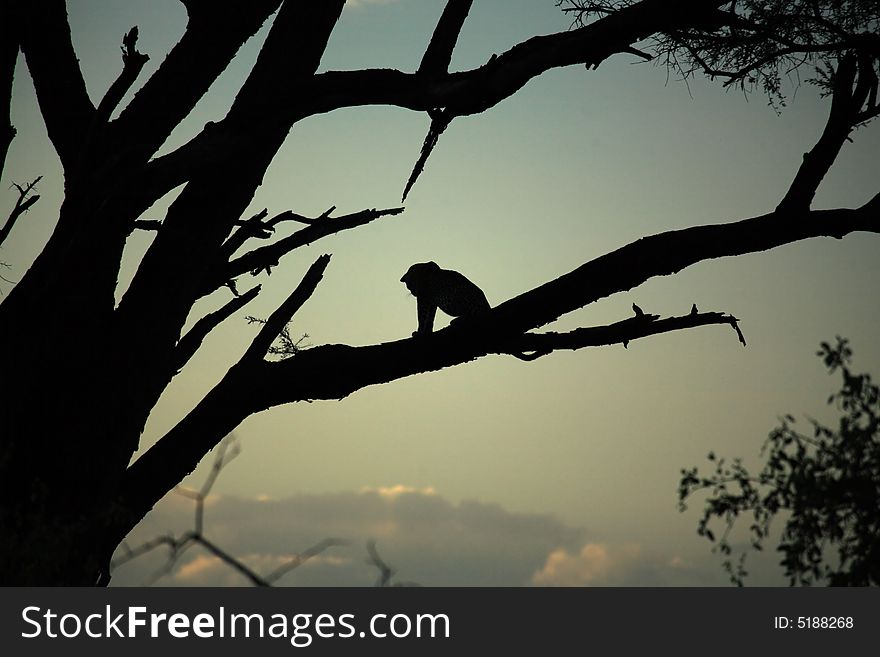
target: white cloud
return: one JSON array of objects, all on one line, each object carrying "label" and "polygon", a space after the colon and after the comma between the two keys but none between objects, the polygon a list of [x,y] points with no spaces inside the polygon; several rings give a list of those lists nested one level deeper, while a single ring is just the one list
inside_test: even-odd
[{"label": "white cloud", "polygon": [[[541,566],[550,552],[564,546],[574,547],[584,540],[582,530],[567,526],[551,515],[511,513],[498,506],[468,500],[455,505],[432,489],[397,485],[336,494],[300,495],[279,500],[264,496],[252,499],[212,496],[205,508],[205,534],[209,539],[258,573],[268,573],[288,561],[292,555],[330,537],[350,540],[349,546],[331,548],[285,576],[279,583],[297,585],[373,585],[379,572],[367,562],[366,541],[376,539],[381,557],[399,573],[399,578],[427,585],[529,585],[532,574]],[[172,585],[224,585],[247,584],[246,578],[197,546],[187,551],[170,576],[163,577],[160,583]],[[192,527],[193,501],[177,495],[169,495],[127,540],[131,547],[161,534],[180,534]],[[164,555],[158,552],[121,566],[114,574],[114,585],[138,585],[162,566]]]},{"label": "white cloud", "polygon": [[380,487],[376,488],[364,487],[361,489],[361,493],[369,493],[373,492],[390,499],[397,497],[402,494],[413,493],[428,495],[437,495],[436,490],[432,487],[427,487],[420,489],[400,484],[388,487]]},{"label": "white cloud", "polygon": [[627,586],[636,585],[645,586],[698,585],[705,582],[698,571],[688,566],[681,556],[666,558],[651,554],[640,545],[633,543],[617,545],[595,542],[587,542],[577,551],[571,552],[564,548],[555,549],[548,555],[543,567],[534,574],[531,581],[538,586]]},{"label": "white cloud", "polygon": [[[191,586],[241,586],[245,581],[242,575],[218,557],[208,554],[200,554],[182,564],[175,572],[168,584]],[[238,556],[239,561],[257,574],[270,573],[295,559],[295,555],[248,554]],[[327,554],[314,556],[299,567],[305,570],[326,568],[330,569],[347,568],[351,566],[352,558]]]},{"label": "white cloud", "polygon": [[[294,555],[328,538],[348,539],[349,545],[332,547],[285,575],[277,584],[304,586],[372,586],[379,572],[367,560],[366,541],[376,539],[381,557],[397,571],[397,580],[437,586],[503,586],[703,583],[686,567],[645,555],[645,550],[636,545],[615,546],[591,540],[583,529],[570,527],[551,514],[527,514],[508,511],[497,505],[471,501],[452,503],[433,489],[395,485],[333,494],[299,495],[278,500],[264,496],[248,499],[212,495],[205,509],[205,534],[211,541],[255,571],[264,575],[289,562]],[[172,573],[157,582],[166,585],[247,585],[249,580],[200,547],[193,546],[179,559]],[[190,499],[171,494],[128,537],[131,547],[162,534],[180,534],[192,528],[194,504]],[[165,563],[165,553],[157,551],[121,566],[113,575],[113,585],[141,585]]]},{"label": "white cloud", "polygon": [[600,543],[586,543],[578,553],[573,555],[563,548],[555,550],[549,554],[543,568],[533,576],[534,584],[557,586],[580,586],[606,583],[614,570],[625,563],[637,560],[641,551],[637,545],[625,546],[617,550],[613,557],[608,546]]}]

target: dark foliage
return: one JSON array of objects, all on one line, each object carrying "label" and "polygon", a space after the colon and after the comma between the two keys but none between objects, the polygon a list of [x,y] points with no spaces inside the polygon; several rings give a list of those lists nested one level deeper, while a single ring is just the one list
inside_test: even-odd
[{"label": "dark foliage", "polygon": [[[841,372],[842,388],[827,400],[842,413],[836,430],[810,418],[811,431],[803,434],[794,428],[795,419],[787,414],[770,434],[762,451],[767,460],[759,473],[753,476],[738,457],[729,462],[710,453],[708,458],[716,470],[710,476],[701,476],[697,468],[683,470],[679,488],[680,510],[686,510],[685,501],[699,491],[711,491],[698,526],[698,533],[710,540],[725,557],[724,565],[733,582],[741,586],[746,575],[744,551],[735,563],[730,532],[741,516],[751,515],[749,533],[752,549],[761,550],[771,535],[771,524],[778,515],[786,518],[778,546],[784,571],[791,585],[826,584],[836,586],[880,585],[880,390],[868,374],[854,374],[850,368],[852,353],[846,340],[838,337],[835,346],[824,341],[818,354],[830,372]],[[710,526],[719,521],[724,529],[718,539]]]},{"label": "dark foliage", "polygon": [[[873,58],[873,63],[865,67],[876,75],[880,40],[877,35],[880,22],[880,4],[875,0],[737,0],[721,5],[713,18],[708,16],[704,23],[654,34],[650,41],[652,54],[686,79],[699,71],[724,80],[725,86],[734,86],[745,91],[762,90],[776,109],[785,105],[784,82],[787,78],[796,86],[802,81],[801,70],[806,65],[809,77],[804,80],[816,84],[826,93],[832,93],[835,63],[846,52],[860,52],[867,63]],[[635,4],[634,0],[615,0],[608,2],[588,2],[584,0],[559,0],[558,5],[573,16],[576,25],[582,25],[625,7]]]}]

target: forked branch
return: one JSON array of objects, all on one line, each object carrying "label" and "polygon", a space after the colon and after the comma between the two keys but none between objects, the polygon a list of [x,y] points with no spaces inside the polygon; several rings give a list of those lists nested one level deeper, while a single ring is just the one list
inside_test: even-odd
[{"label": "forked branch", "polygon": [[781,213],[805,210],[809,208],[819,186],[834,162],[853,129],[860,124],[880,114],[880,108],[876,103],[878,79],[874,69],[874,59],[863,53],[850,52],[841,57],[833,77],[831,108],[822,135],[813,148],[806,153],[794,179],[776,210]]},{"label": "forked branch", "polygon": [[[404,211],[403,207],[381,210],[371,209],[335,218],[329,216],[327,212],[315,219],[309,219],[304,222],[291,212],[278,215],[270,221],[288,219],[295,220],[309,224],[304,228],[274,243],[255,249],[232,260],[218,272],[211,289],[206,289],[204,293],[209,293],[218,286],[229,280],[246,273],[256,274],[277,265],[282,257],[296,249],[312,243],[327,236],[364,225],[384,216],[392,216],[400,214]],[[238,231],[229,238],[224,248],[226,252],[238,241],[245,241],[237,237]]]},{"label": "forked branch", "polygon": [[734,329],[740,342],[745,346],[745,339],[739,327],[737,318],[728,314],[717,312],[699,313],[695,305],[689,314],[661,319],[658,315],[638,314],[634,317],[605,326],[585,327],[562,333],[549,332],[540,334],[526,333],[510,342],[504,349],[500,349],[495,353],[506,353],[530,362],[558,350],[575,350],[583,348],[621,344],[626,348],[632,341],[649,336],[709,325],[729,325]]},{"label": "forked branch", "polygon": [[39,176],[31,182],[23,186],[15,183],[12,186],[18,191],[19,196],[5,223],[0,230],[0,246],[4,243],[8,237],[18,219],[25,213],[40,199],[39,195],[32,193],[43,176]]},{"label": "forked branch", "polygon": [[238,227],[222,246],[221,252],[228,259],[249,239],[268,239],[273,236],[277,225],[286,221],[292,221],[308,225],[317,224],[329,218],[337,207],[333,206],[316,218],[311,218],[295,213],[289,209],[266,220],[268,209],[264,209],[247,220],[240,220],[235,223]]},{"label": "forked branch", "polygon": [[[546,325],[561,316],[611,294],[626,291],[654,277],[671,274],[701,261],[763,251],[777,246],[819,236],[841,237],[856,230],[880,233],[880,193],[861,208],[803,212],[781,221],[776,213],[725,224],[700,226],[648,236],[582,265],[575,270],[491,309],[479,320],[462,321],[428,336],[358,347],[335,343],[301,350],[296,357],[269,363],[261,357],[298,303],[291,297],[249,351],[251,356],[232,369],[191,413],[136,461],[126,473],[125,499],[135,522],[174,484],[182,479],[216,443],[217,438],[233,430],[246,416],[287,402],[340,399],[364,387],[465,363],[492,353],[508,353],[511,346],[544,350],[548,344],[516,344],[515,339],[557,341],[553,348],[587,346],[602,339],[635,339],[654,333],[701,325],[726,323],[737,328],[737,318],[719,313],[697,313],[660,320],[644,314],[602,336],[602,328],[588,329],[563,339],[576,341],[562,347],[561,338],[524,338],[524,332]],[[291,296],[308,297],[305,291]]]},{"label": "forked branch", "polygon": [[109,565],[112,571],[163,546],[168,550],[167,559],[147,582],[152,584],[162,577],[171,573],[182,555],[191,547],[198,545],[216,557],[222,562],[245,577],[252,585],[264,587],[271,585],[285,574],[332,547],[348,545],[348,541],[334,538],[325,539],[305,550],[290,557],[280,566],[266,575],[261,575],[249,567],[240,559],[233,556],[205,536],[204,529],[204,505],[221,471],[241,452],[237,442],[230,436],[220,444],[209,474],[202,486],[198,491],[175,486],[175,491],[195,501],[193,528],[177,536],[171,533],[154,538],[132,548],[124,541]]}]

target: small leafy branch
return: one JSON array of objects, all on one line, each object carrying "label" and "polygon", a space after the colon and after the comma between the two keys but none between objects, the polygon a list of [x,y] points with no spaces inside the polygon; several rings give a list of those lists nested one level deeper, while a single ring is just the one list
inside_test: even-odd
[{"label": "small leafy branch", "polygon": [[[303,334],[299,339],[295,340],[290,336],[290,325],[288,322],[281,330],[275,341],[269,347],[267,351],[267,355],[277,357],[281,360],[294,356],[307,346],[304,342],[309,338],[309,334]],[[259,318],[252,316],[248,316],[244,319],[250,324],[256,323],[265,325],[268,320]]]}]

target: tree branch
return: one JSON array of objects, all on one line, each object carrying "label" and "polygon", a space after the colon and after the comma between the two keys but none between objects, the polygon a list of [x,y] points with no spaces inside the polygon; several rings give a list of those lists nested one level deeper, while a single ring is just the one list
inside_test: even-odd
[{"label": "tree branch", "polygon": [[877,78],[873,70],[873,61],[868,57],[849,52],[840,59],[834,78],[831,106],[824,130],[813,149],[804,154],[803,160],[791,185],[777,208],[779,212],[801,211],[809,208],[819,186],[834,162],[853,128],[864,120],[862,110],[877,84]]},{"label": "tree branch", "polygon": [[[177,340],[195,299],[236,277],[232,275],[216,279],[211,275],[224,267],[220,252],[223,244],[253,197],[265,171],[287,134],[289,126],[260,120],[265,108],[277,101],[276,87],[279,79],[299,79],[311,76],[318,65],[343,7],[343,0],[326,0],[320,3],[286,2],[278,13],[252,70],[222,124],[210,124],[202,133],[231,134],[248,145],[233,166],[216,160],[199,171],[170,206],[160,231],[148,250],[117,309],[120,324],[138,330],[152,321],[151,316],[161,311],[163,322],[143,337],[143,367],[146,371],[157,358],[151,356],[151,350],[160,355]],[[219,13],[214,5],[204,4],[204,10],[213,15]],[[291,43],[297,44],[296,56],[291,56]],[[188,4],[191,10],[203,0],[194,1]],[[167,172],[158,177],[167,181]]]},{"label": "tree branch", "polygon": [[826,53],[846,47],[846,43],[836,43],[810,44],[794,43],[788,46],[774,50],[750,62],[746,65],[736,70],[726,70],[714,68],[689,44],[683,44],[693,59],[703,71],[707,75],[711,78],[720,77],[726,78],[723,86],[728,87],[744,81],[750,74],[770,64],[776,60],[796,55],[811,53]]},{"label": "tree branch", "polygon": [[628,347],[629,342],[649,336],[708,325],[721,324],[730,325],[736,332],[741,343],[745,346],[745,340],[738,326],[738,319],[731,315],[718,312],[698,313],[695,306],[690,314],[662,319],[655,315],[642,314],[610,325],[580,328],[564,333],[551,332],[538,334],[526,333],[494,352],[510,354],[523,360],[531,361],[560,349],[575,350],[587,347],[605,346],[619,344]]},{"label": "tree branch", "polygon": [[133,158],[146,159],[158,149],[170,133],[191,110],[233,58],[243,43],[257,32],[263,23],[281,5],[281,0],[255,0],[234,3],[220,11],[209,3],[191,0],[184,2],[189,18],[186,32],[157,70],[137,93],[113,124],[116,133],[127,141]]},{"label": "tree branch", "polygon": [[123,543],[119,552],[111,561],[110,567],[111,571],[162,546],[167,546],[170,553],[165,564],[151,577],[151,583],[171,572],[181,555],[193,544],[200,545],[227,565],[240,573],[255,586],[270,586],[288,572],[300,566],[306,561],[332,547],[347,545],[347,541],[334,538],[324,539],[302,552],[294,555],[281,566],[264,576],[260,575],[210,540],[204,534],[204,505],[220,473],[240,452],[239,447],[230,434],[220,445],[207,478],[198,491],[177,487],[175,491],[194,500],[195,506],[193,529],[177,537],[172,534],[156,537],[134,548]]},{"label": "tree branch", "polygon": [[[634,53],[632,44],[660,30],[670,30],[700,23],[705,15],[724,3],[718,0],[681,0],[671,12],[667,0],[644,0],[582,28],[527,40],[476,69],[449,74],[404,73],[394,69],[368,69],[352,71],[330,71],[303,78],[291,79],[285,88],[279,89],[272,105],[265,108],[260,120],[291,125],[306,117],[346,107],[369,105],[392,105],[423,112],[444,110],[447,123],[456,117],[480,113],[512,95],[533,78],[553,68],[583,63],[594,68],[614,53]],[[210,142],[224,139],[222,129],[212,133],[205,131],[183,146],[155,162],[156,167],[166,169],[161,178],[182,182],[207,161],[211,161]],[[244,144],[225,149],[226,156],[233,161]],[[437,43],[438,62],[441,42],[447,48],[451,46],[448,34]]]},{"label": "tree branch", "polygon": [[286,563],[267,574],[263,578],[269,585],[290,571],[300,566],[308,560],[320,554],[331,547],[339,547],[349,545],[349,541],[337,538],[326,538],[300,553],[293,555]]},{"label": "tree branch", "polygon": [[[132,513],[130,521],[135,523],[173,486],[195,468],[201,458],[248,415],[285,403],[319,399],[338,400],[361,388],[468,362],[493,352],[506,351],[512,340],[565,314],[614,293],[628,290],[653,277],[668,275],[701,261],[763,251],[785,244],[820,236],[842,237],[857,230],[880,233],[880,193],[861,208],[809,211],[780,222],[776,212],[728,224],[700,226],[648,236],[585,264],[570,273],[508,301],[487,312],[480,320],[462,320],[434,334],[370,346],[326,345],[300,351],[295,357],[276,362],[247,360],[235,365],[212,391],[185,418],[136,461],[127,471],[123,501]],[[731,315],[697,315],[645,323],[643,329],[648,336],[651,323],[662,329],[668,327],[737,322]],[[578,338],[587,346],[582,333]]]},{"label": "tree branch", "polygon": [[68,174],[76,168],[83,144],[83,139],[92,123],[96,111],[89,98],[72,43],[65,7],[63,0],[48,0],[36,8],[20,11],[21,47],[34,83],[41,112],[51,140]]},{"label": "tree branch", "polygon": [[266,239],[274,233],[274,225],[268,225],[262,221],[268,214],[268,208],[265,208],[246,220],[240,220],[235,223],[240,227],[222,244],[221,253],[227,258],[232,256],[248,239],[253,238]]},{"label": "tree branch", "polygon": [[125,94],[133,85],[147,61],[149,60],[149,56],[137,51],[138,28],[135,26],[124,36],[121,49],[122,53],[123,69],[117,79],[111,84],[96,111],[96,119],[99,124],[109,121],[111,115]]},{"label": "tree branch", "polygon": [[776,212],[732,223],[699,226],[647,236],[585,264],[570,273],[501,304],[492,310],[497,329],[515,335],[548,324],[563,315],[612,294],[634,288],[652,277],[670,275],[701,261],[764,251],[801,240],[822,236],[841,238],[853,231],[880,232],[880,193],[859,209],[836,209],[787,214]]},{"label": "tree branch", "polygon": [[453,51],[464,23],[470,10],[473,0],[448,0],[428,47],[425,52],[418,70],[419,74],[428,75],[447,74]]},{"label": "tree branch", "polygon": [[403,192],[401,202],[405,201],[408,194],[411,189],[424,169],[426,162],[436,145],[441,135],[448,126],[453,118],[451,114],[442,110],[428,111],[432,121],[422,146],[419,157],[410,175]]},{"label": "tree branch", "polygon": [[330,255],[326,254],[319,257],[311,266],[299,284],[284,302],[274,311],[263,325],[242,358],[242,362],[255,361],[262,361],[272,344],[285,326],[313,293],[321,279],[330,259]]},{"label": "tree branch", "polygon": [[23,187],[17,184],[12,183],[19,193],[19,197],[16,202],[6,221],[0,230],[0,246],[5,242],[19,217],[28,211],[40,198],[38,194],[30,195],[43,176],[39,176],[34,180]]},{"label": "tree branch", "polygon": [[1,3],[0,8],[0,111],[2,115],[0,119],[0,176],[2,176],[9,147],[16,133],[15,129],[12,125],[10,116],[12,87],[15,68],[19,50],[19,38],[17,30],[13,3]]},{"label": "tree branch", "polygon": [[278,214],[263,222],[268,213],[268,209],[264,209],[249,219],[236,222],[239,227],[232,236],[228,238],[221,248],[221,253],[224,258],[229,258],[250,238],[263,239],[268,239],[274,234],[276,225],[285,221],[293,221],[309,225],[313,225],[328,219],[337,207],[333,206],[316,218],[306,217],[288,210]]},{"label": "tree branch", "polygon": [[304,92],[290,98],[289,113],[294,122],[304,117],[345,107],[377,104],[398,106],[420,111],[443,108],[453,116],[463,116],[483,112],[516,92],[533,78],[553,68],[582,63],[594,68],[614,53],[630,52],[634,43],[658,31],[669,31],[700,23],[708,13],[724,3],[716,0],[681,0],[673,11],[666,0],[644,0],[578,29],[530,39],[515,46],[477,69],[435,77],[384,69],[349,71],[330,71],[314,76]]},{"label": "tree branch", "polygon": [[218,310],[207,314],[196,322],[193,326],[179,341],[174,350],[174,368],[178,373],[198,350],[206,337],[220,324],[256,297],[260,291],[260,285],[257,286],[240,295],[235,297]]},{"label": "tree branch", "polygon": [[[397,215],[403,212],[403,207],[382,210],[370,209],[336,218],[323,215],[304,228],[272,244],[255,249],[229,262],[218,275],[209,290],[206,288],[204,293],[210,293],[215,287],[230,279],[249,272],[254,273],[268,269],[277,265],[283,256],[296,249],[314,242],[329,235],[364,225],[384,216]],[[275,217],[291,218],[285,212]]]}]

